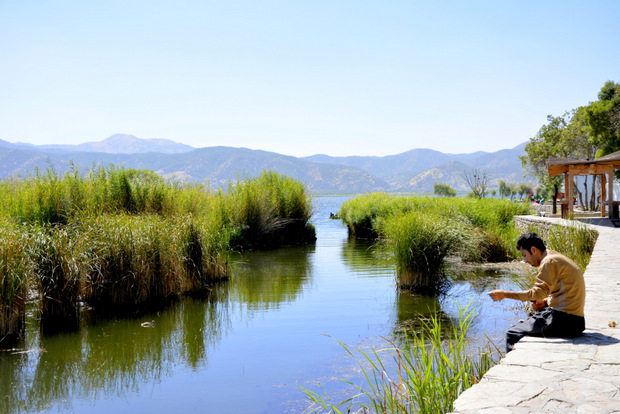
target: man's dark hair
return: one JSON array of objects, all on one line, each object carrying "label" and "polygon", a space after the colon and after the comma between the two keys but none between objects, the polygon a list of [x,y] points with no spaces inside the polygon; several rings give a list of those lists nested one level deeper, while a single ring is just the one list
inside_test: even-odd
[{"label": "man's dark hair", "polygon": [[516,244],[516,250],[522,249],[526,249],[531,255],[531,247],[535,247],[542,252],[546,251],[546,247],[543,241],[537,234],[532,232],[528,232],[520,236]]}]

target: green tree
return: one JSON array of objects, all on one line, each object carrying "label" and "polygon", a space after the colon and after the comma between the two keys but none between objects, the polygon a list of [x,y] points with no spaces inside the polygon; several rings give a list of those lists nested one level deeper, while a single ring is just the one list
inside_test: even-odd
[{"label": "green tree", "polygon": [[547,159],[551,157],[560,157],[569,158],[574,152],[574,143],[570,141],[569,135],[565,132],[572,116],[568,111],[562,116],[555,117],[550,114],[547,118],[547,124],[543,125],[538,132],[525,147],[525,155],[520,157],[523,167],[527,169],[531,175],[535,176],[541,184],[554,188],[553,207],[553,214],[557,213],[557,208],[556,201],[560,186],[562,185],[563,177],[559,175],[552,178],[549,176],[546,164]]},{"label": "green tree", "polygon": [[532,184],[528,183],[520,183],[516,188],[516,190],[520,197],[520,199],[522,199],[526,196],[532,192],[532,188],[533,188]]},{"label": "green tree", "polygon": [[500,197],[504,198],[508,198],[510,196],[510,192],[509,185],[504,181],[499,179],[498,184],[498,189]]},{"label": "green tree", "polygon": [[[601,89],[598,95],[599,100],[582,107],[566,112],[563,116],[555,117],[550,115],[547,119],[548,123],[542,127],[526,146],[526,154],[521,157],[522,165],[546,187],[553,187],[555,192],[553,212],[556,213],[556,200],[558,189],[562,185],[563,177],[559,176],[549,178],[545,161],[550,157],[560,157],[590,160],[620,150],[620,84],[608,80]],[[598,207],[596,198],[597,176],[591,176],[589,184],[587,176],[583,184],[585,199],[579,186],[575,186],[576,191],[583,206],[590,210],[594,210]],[[616,172],[616,176],[620,178],[620,172]]]},{"label": "green tree", "polygon": [[620,150],[620,84],[611,81],[607,81],[601,89],[598,95],[599,100],[591,103],[584,107],[580,108],[580,113],[585,131],[592,143],[597,149],[596,156],[600,157]]},{"label": "green tree", "polygon": [[457,193],[456,192],[450,185],[443,183],[439,183],[435,182],[433,188],[433,192],[435,195],[449,197],[455,197]]}]

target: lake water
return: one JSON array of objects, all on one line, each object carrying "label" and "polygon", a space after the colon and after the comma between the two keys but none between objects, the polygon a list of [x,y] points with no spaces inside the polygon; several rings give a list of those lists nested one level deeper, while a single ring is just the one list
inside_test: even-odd
[{"label": "lake water", "polygon": [[[316,197],[313,222],[317,229],[317,245],[231,256],[234,278],[216,287],[205,299],[185,298],[160,311],[134,318],[105,319],[84,321],[78,333],[41,336],[31,314],[23,345],[24,353],[0,352],[0,413],[54,413],[58,412],[121,413],[150,412],[245,413],[302,413],[310,405],[302,388],[344,398],[351,391],[339,378],[362,382],[357,362],[347,354],[339,342],[364,350],[385,347],[387,339],[431,312],[439,312],[446,321],[457,318],[459,306],[470,304],[479,314],[471,331],[473,347],[486,342],[488,336],[503,349],[503,333],[520,316],[521,308],[504,302],[493,303],[484,293],[490,289],[515,287],[509,273],[469,275],[453,282],[447,293],[438,298],[430,298],[399,291],[396,287],[394,268],[372,244],[348,239],[346,229],[339,220],[329,220],[329,212],[337,212],[345,197]],[[155,320],[153,327],[142,327],[141,322]]]}]

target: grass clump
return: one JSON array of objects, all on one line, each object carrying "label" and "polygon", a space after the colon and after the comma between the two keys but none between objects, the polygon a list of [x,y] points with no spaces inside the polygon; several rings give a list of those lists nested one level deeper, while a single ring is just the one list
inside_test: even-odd
[{"label": "grass clump", "polygon": [[316,240],[315,229],[309,222],[312,215],[312,209],[311,200],[301,183],[291,178],[283,176],[274,172],[265,172],[255,179],[239,183],[230,189],[229,193],[230,201],[227,203],[230,215],[237,230],[231,241],[232,246],[242,249],[250,249],[255,248],[268,249],[290,244],[310,243]]},{"label": "grass clump", "polygon": [[21,333],[24,324],[26,295],[28,286],[28,276],[31,272],[32,264],[27,249],[27,235],[19,227],[3,219],[0,223],[2,235],[0,242],[0,348],[10,347]]},{"label": "grass clump", "polygon": [[584,225],[577,223],[569,226],[555,225],[551,226],[546,229],[532,228],[531,231],[538,232],[545,241],[547,248],[561,253],[572,259],[584,272],[588,264],[598,236],[597,230],[590,229]]},{"label": "grass clump", "polygon": [[81,291],[81,275],[84,269],[84,248],[81,238],[75,236],[74,230],[70,227],[33,226],[30,251],[33,261],[35,284],[39,294],[40,301],[41,327],[44,332],[53,332],[61,330],[73,330],[78,327],[79,319],[79,303]]},{"label": "grass clump", "polygon": [[396,257],[397,269],[400,287],[416,290],[428,290],[435,291],[441,287],[441,275],[444,265],[444,260],[447,255],[454,251],[459,239],[459,234],[452,226],[443,224],[437,220],[435,216],[418,212],[411,212],[387,221],[382,231],[388,240]]},{"label": "grass clump", "polygon": [[223,250],[226,240],[222,234],[209,227],[206,219],[198,220],[188,216],[167,220],[157,216],[104,215],[84,223],[88,249],[88,271],[84,284],[84,300],[93,306],[102,309],[129,310],[163,302],[167,299],[188,293],[201,293],[216,281],[227,277],[228,271]]},{"label": "grass clump", "polygon": [[[318,407],[315,411],[321,409],[336,413],[354,412],[401,413],[447,413],[453,409],[453,403],[464,390],[477,383],[488,369],[494,364],[492,349],[488,348],[479,351],[477,356],[469,356],[468,351],[467,333],[472,323],[474,315],[471,311],[464,310],[460,313],[458,325],[453,326],[446,337],[442,336],[442,326],[437,316],[432,317],[421,334],[415,334],[406,340],[402,347],[390,342],[390,347],[369,354],[359,350],[364,363],[359,364],[366,381],[360,385],[345,381],[357,389],[357,395],[343,402],[332,404],[329,398],[324,398],[311,391],[305,390],[310,400]],[[348,346],[342,345],[350,355],[355,356]]]}]

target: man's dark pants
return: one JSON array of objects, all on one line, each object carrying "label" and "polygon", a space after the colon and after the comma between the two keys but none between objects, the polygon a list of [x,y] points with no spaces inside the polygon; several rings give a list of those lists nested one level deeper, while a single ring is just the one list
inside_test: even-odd
[{"label": "man's dark pants", "polygon": [[507,332],[506,337],[506,348],[507,352],[511,351],[515,343],[525,336],[552,337],[571,338],[576,337],[581,335],[585,328],[585,319],[580,316],[569,314],[546,307],[527,319],[519,322],[511,327]]}]

